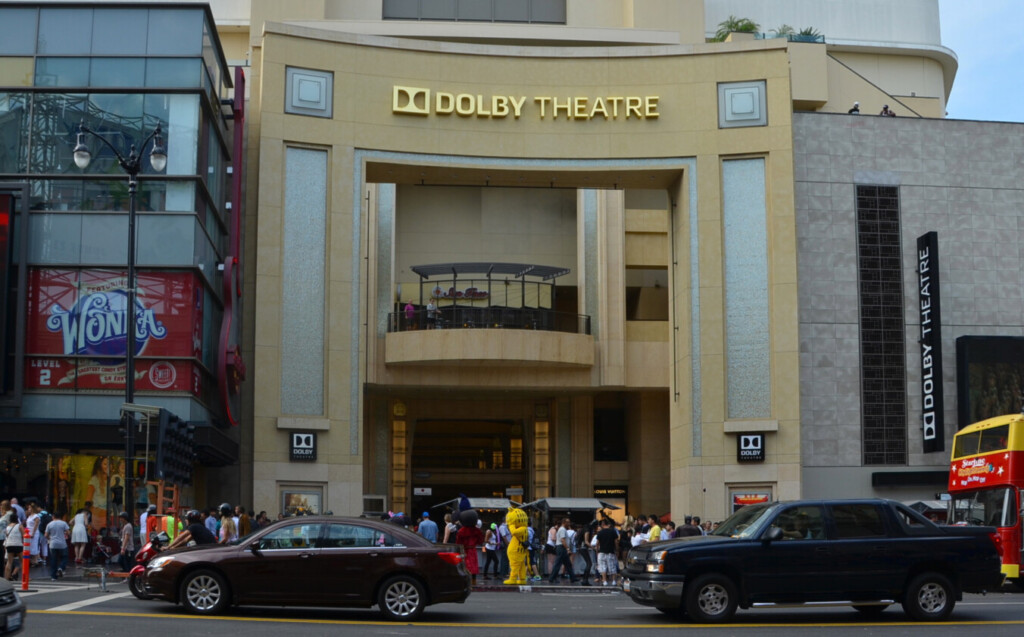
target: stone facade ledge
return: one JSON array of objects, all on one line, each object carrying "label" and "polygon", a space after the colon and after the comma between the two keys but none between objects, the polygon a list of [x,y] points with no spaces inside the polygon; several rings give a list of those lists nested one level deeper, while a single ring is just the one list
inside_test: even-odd
[{"label": "stone facade ledge", "polygon": [[779,430],[778,420],[743,420],[741,421],[735,420],[733,421],[725,421],[723,429],[724,433],[735,433],[774,432]]}]

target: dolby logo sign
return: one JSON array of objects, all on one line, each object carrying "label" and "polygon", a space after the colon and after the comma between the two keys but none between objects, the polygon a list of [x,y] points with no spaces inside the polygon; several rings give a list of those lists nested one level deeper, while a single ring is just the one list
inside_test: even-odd
[{"label": "dolby logo sign", "polygon": [[316,445],[316,433],[312,432],[291,432],[291,449],[290,457],[292,461],[315,461],[317,458]]},{"label": "dolby logo sign", "polygon": [[738,462],[763,462],[765,459],[765,436],[762,432],[758,434],[740,434],[737,439],[737,458]]}]

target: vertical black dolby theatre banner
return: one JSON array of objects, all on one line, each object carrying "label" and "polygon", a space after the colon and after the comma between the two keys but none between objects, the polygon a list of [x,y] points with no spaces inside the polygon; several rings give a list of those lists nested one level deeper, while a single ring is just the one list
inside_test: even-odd
[{"label": "vertical black dolby theatre banner", "polygon": [[944,451],[944,415],[941,328],[941,311],[939,281],[939,265],[937,232],[931,231],[917,238],[917,252],[920,330],[920,334],[923,447],[925,453]]}]

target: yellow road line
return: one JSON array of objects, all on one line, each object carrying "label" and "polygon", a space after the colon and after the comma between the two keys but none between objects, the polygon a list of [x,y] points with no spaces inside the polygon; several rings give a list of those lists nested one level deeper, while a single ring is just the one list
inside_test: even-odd
[{"label": "yellow road line", "polygon": [[936,623],[924,622],[893,622],[799,623],[775,623],[681,624],[604,624],[502,623],[437,622],[407,622],[290,618],[221,616],[203,616],[179,614],[138,613],[116,612],[28,610],[30,614],[70,615],[159,619],[181,619],[250,622],[264,622],[308,624],[390,626],[411,625],[429,627],[527,628],[609,629],[669,629],[674,627],[735,629],[740,628],[816,628],[913,626],[918,627],[937,626],[969,626],[1024,625],[1024,620],[958,621]]}]

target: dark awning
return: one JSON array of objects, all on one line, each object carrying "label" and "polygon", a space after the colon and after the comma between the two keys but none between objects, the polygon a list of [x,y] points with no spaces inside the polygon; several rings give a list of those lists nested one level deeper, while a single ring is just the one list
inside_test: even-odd
[{"label": "dark awning", "polygon": [[[523,505],[506,498],[480,497],[468,497],[470,505],[473,509],[480,509],[487,510],[492,509],[504,511],[511,507],[520,507]],[[454,499],[433,505],[431,508],[437,508],[445,506],[457,508],[461,498],[454,498]]]},{"label": "dark awning", "polygon": [[502,275],[512,275],[517,278],[527,276],[548,280],[569,274],[572,270],[563,267],[528,264],[476,262],[467,262],[463,263],[448,263],[412,266],[411,270],[423,278],[452,275],[460,276],[465,274]]},{"label": "dark awning", "polygon": [[566,511],[573,510],[586,510],[595,511],[602,508],[613,510],[617,510],[621,507],[592,498],[551,497],[537,500],[523,505],[523,508],[536,508],[542,510]]}]

